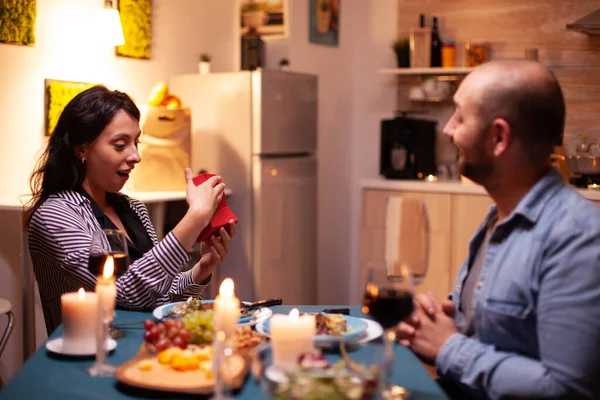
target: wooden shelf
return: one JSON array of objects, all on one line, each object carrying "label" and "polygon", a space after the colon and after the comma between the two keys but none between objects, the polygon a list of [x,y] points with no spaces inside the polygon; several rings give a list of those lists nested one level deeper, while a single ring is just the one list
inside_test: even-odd
[{"label": "wooden shelf", "polygon": [[387,68],[379,69],[378,72],[380,74],[395,75],[408,75],[406,76],[423,75],[439,76],[450,75],[466,75],[474,69],[470,67],[443,68],[441,67],[433,67],[431,68]]}]

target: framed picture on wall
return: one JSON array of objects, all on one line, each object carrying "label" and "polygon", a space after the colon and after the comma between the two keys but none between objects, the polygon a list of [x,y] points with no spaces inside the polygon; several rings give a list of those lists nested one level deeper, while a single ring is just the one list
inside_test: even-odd
[{"label": "framed picture on wall", "polygon": [[94,83],[77,82],[57,80],[45,79],[44,83],[45,85],[45,131],[47,136],[51,135],[55,128],[62,111],[71,99],[81,92],[95,85]]},{"label": "framed picture on wall", "polygon": [[337,46],[339,38],[339,24],[340,0],[310,0],[309,9],[309,39],[310,43],[332,46]]},{"label": "framed picture on wall", "polygon": [[119,0],[118,5],[125,41],[124,45],[116,47],[116,54],[119,56],[140,59],[151,59],[152,32],[151,28],[152,20],[152,0]]},{"label": "framed picture on wall", "polygon": [[0,1],[0,2],[0,42],[23,45],[33,45],[35,42],[35,25],[37,8],[36,7],[36,0]]},{"label": "framed picture on wall", "polygon": [[283,39],[288,37],[288,31],[289,7],[288,0],[239,0],[240,36],[251,35],[258,35],[265,39]]}]

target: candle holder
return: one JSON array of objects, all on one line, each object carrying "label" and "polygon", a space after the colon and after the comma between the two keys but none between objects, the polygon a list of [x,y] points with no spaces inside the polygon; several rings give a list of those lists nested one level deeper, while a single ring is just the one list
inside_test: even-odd
[{"label": "candle holder", "polygon": [[112,310],[109,310],[102,306],[99,301],[98,306],[97,333],[96,356],[96,361],[94,365],[87,369],[87,372],[94,377],[112,377],[115,373],[116,367],[110,364],[106,361],[108,354],[106,343],[109,336],[109,326],[112,319]]},{"label": "candle holder", "polygon": [[213,342],[214,351],[213,362],[213,372],[215,379],[215,387],[212,400],[228,400],[232,399],[231,392],[231,385],[230,385],[232,374],[229,363],[236,350],[230,336],[226,335],[224,331],[218,331]]},{"label": "candle holder", "polygon": [[88,369],[88,373],[92,376],[97,377],[110,377],[114,376],[116,367],[106,362],[108,351],[106,343],[109,336],[109,327],[113,318],[116,299],[115,264],[113,256],[108,256],[104,265],[102,276],[97,277],[96,289],[96,293],[98,297],[97,307],[96,334],[96,363]]}]

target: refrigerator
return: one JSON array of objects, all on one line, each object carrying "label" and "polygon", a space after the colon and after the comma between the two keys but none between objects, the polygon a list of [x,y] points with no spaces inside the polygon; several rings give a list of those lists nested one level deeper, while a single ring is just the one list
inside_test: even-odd
[{"label": "refrigerator", "polygon": [[197,173],[202,170],[220,175],[232,193],[227,199],[228,205],[239,219],[236,235],[225,260],[216,270],[206,297],[215,296],[222,280],[229,276],[234,280],[236,296],[247,301],[281,297],[286,305],[316,304],[317,189],[317,79],[315,75],[273,70],[258,70],[242,72],[180,75],[171,77],[168,83],[170,93],[179,97],[183,105],[191,114],[192,169]]}]

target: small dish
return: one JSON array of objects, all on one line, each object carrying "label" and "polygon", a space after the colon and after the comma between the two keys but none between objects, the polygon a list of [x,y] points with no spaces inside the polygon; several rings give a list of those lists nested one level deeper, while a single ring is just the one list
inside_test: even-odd
[{"label": "small dish", "polygon": [[[69,356],[92,356],[96,354],[96,350],[90,351],[72,351],[68,352],[64,350],[63,345],[63,339],[64,338],[60,337],[55,339],[49,340],[46,344],[46,349],[51,352],[57,354]],[[107,351],[113,351],[117,346],[117,342],[111,338],[107,340]]]}]

